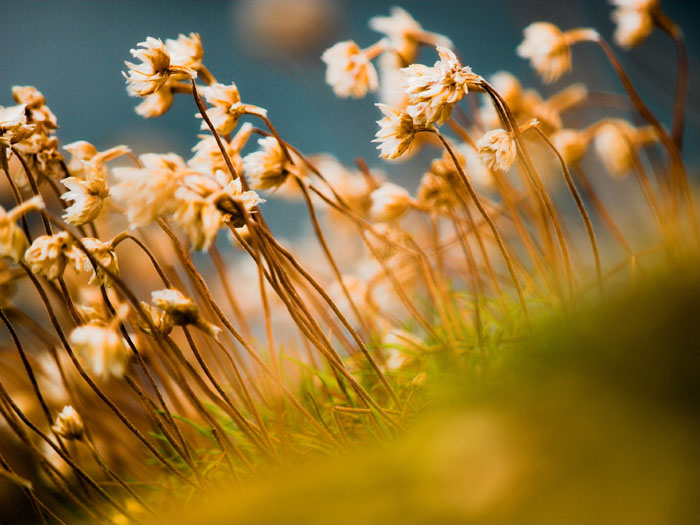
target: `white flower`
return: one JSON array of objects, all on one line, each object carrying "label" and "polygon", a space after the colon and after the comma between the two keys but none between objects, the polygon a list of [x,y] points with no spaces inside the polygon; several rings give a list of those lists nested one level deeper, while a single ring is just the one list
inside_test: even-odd
[{"label": "white flower", "polygon": [[183,66],[191,69],[197,72],[202,66],[202,61],[204,52],[201,41],[200,35],[196,33],[190,33],[189,36],[183,34],[179,34],[176,40],[170,39],[166,39],[164,46],[167,51],[170,55],[171,64],[179,66]]},{"label": "white flower", "polygon": [[382,104],[377,103],[376,105],[385,116],[376,123],[381,127],[376,134],[373,142],[379,142],[377,149],[381,150],[380,157],[387,159],[394,159],[406,152],[411,145],[415,136],[415,127],[413,119],[409,114],[396,108]]},{"label": "white flower", "polygon": [[627,48],[635,47],[649,36],[654,28],[653,11],[659,8],[659,0],[610,0],[610,3],[616,7],[610,16],[617,26],[614,35],[615,41],[621,46]]},{"label": "white flower", "polygon": [[171,63],[171,56],[161,40],[149,37],[137,45],[143,49],[131,49],[131,54],[136,58],[141,60],[141,64],[125,63],[129,70],[129,74],[124,73],[130,93],[142,97],[154,93],[162,87],[171,77],[184,79],[196,77],[196,71],[186,66]]},{"label": "white flower", "polygon": [[35,126],[27,123],[25,112],[26,105],[21,105],[5,107],[0,106],[0,146],[8,147],[13,144],[20,142],[30,137],[35,132]]},{"label": "white flower", "polygon": [[332,88],[336,95],[344,98],[349,97],[360,98],[365,96],[368,91],[376,91],[378,84],[377,73],[368,56],[367,52],[361,49],[354,41],[349,40],[335,44],[324,52],[321,58],[327,64],[326,81]]},{"label": "white flower", "polygon": [[512,165],[515,159],[517,151],[517,147],[515,141],[510,133],[502,129],[497,129],[488,132],[477,141],[479,159],[482,164],[490,169],[495,170],[507,171]]},{"label": "white flower", "polygon": [[390,183],[384,183],[381,187],[373,191],[370,196],[372,205],[371,203],[370,213],[374,219],[380,222],[388,222],[399,217],[408,211],[411,206],[413,201],[407,190],[397,185]]},{"label": "white flower", "polygon": [[[191,149],[196,154],[186,163],[192,168],[202,172],[214,173],[219,170],[224,171],[228,171],[228,166],[216,140],[212,135],[199,135],[200,141]],[[253,126],[249,123],[244,123],[236,133],[230,142],[222,138],[222,144],[237,173],[241,173],[243,168],[241,151],[252,134]]]},{"label": "white flower", "polygon": [[174,99],[174,95],[170,86],[167,83],[151,94],[144,96],[142,102],[135,107],[135,110],[137,114],[144,118],[153,118],[161,116],[169,110],[173,103]]},{"label": "white flower", "polygon": [[594,140],[594,147],[598,155],[611,175],[618,177],[622,177],[633,168],[637,150],[645,144],[658,140],[656,133],[651,127],[635,128],[627,122],[621,119],[612,119],[605,122],[597,129]]},{"label": "white flower", "polygon": [[43,209],[43,203],[40,197],[37,196],[8,211],[7,211],[0,205],[0,259],[4,258],[8,258],[16,262],[21,260],[29,244],[25,234],[16,222],[20,217],[29,211]]},{"label": "white flower", "polygon": [[[246,105],[241,102],[239,91],[234,83],[227,85],[216,83],[210,86],[202,88],[201,92],[206,101],[213,107],[206,110],[207,115],[216,129],[218,133],[226,135],[232,132],[235,128],[239,118],[247,112],[253,112],[259,114],[266,115],[266,111],[262,108]],[[206,122],[202,122],[201,129],[208,129]]]},{"label": "white flower", "polygon": [[[103,242],[98,239],[86,237],[80,240],[87,250],[99,263],[115,275],[119,274],[117,258],[116,254],[111,244],[107,242]],[[84,271],[93,272],[89,280],[89,284],[93,284],[98,283],[109,287],[111,283],[111,277],[99,266],[95,267],[87,256],[81,251],[81,262]]]},{"label": "white flower", "polygon": [[176,204],[174,197],[181,178],[193,172],[178,155],[172,153],[164,154],[155,154],[151,153],[138,156],[144,168],[116,167],[113,171],[118,183],[111,188],[111,193],[114,198],[125,204],[128,220],[131,227],[143,226],[154,222],[158,217],[172,212]]},{"label": "white flower", "polygon": [[121,378],[127,370],[130,354],[121,336],[114,328],[93,323],[76,327],[71,333],[69,337],[70,342],[81,362],[99,377],[105,379],[111,376]]},{"label": "white flower", "polygon": [[64,407],[57,417],[52,429],[57,434],[67,440],[78,440],[82,438],[84,431],[84,425],[82,419],[77,411],[71,406],[69,405]]},{"label": "white flower", "polygon": [[417,21],[404,9],[395,6],[390,9],[391,16],[374,16],[369,21],[369,27],[388,36],[390,45],[405,64],[410,64],[416,59],[420,43],[452,47],[451,41],[445,36],[425,31]]},{"label": "white flower", "polygon": [[28,115],[27,122],[31,124],[35,124],[44,132],[57,128],[57,118],[46,104],[46,100],[42,93],[32,86],[12,86],[13,99],[19,104],[26,105],[26,111]]},{"label": "white flower", "polygon": [[23,255],[32,272],[38,275],[43,275],[46,279],[51,280],[61,277],[68,263],[72,264],[79,271],[83,255],[75,246],[70,235],[66,232],[60,232],[51,236],[47,235],[37,237]]},{"label": "white flower", "polygon": [[577,163],[585,154],[589,144],[589,140],[583,132],[573,129],[563,129],[553,134],[550,139],[553,144],[562,156],[568,165]]},{"label": "white flower", "polygon": [[277,188],[285,182],[290,175],[295,176],[300,176],[300,172],[297,166],[289,162],[276,138],[272,137],[265,137],[258,140],[258,143],[261,149],[246,156],[243,160],[244,173],[249,177],[251,186],[256,189],[263,190]]},{"label": "white flower", "polygon": [[76,177],[68,177],[60,181],[69,191],[61,195],[61,199],[68,201],[74,201],[72,205],[66,208],[63,217],[68,223],[75,225],[82,225],[95,220],[98,216],[109,193],[106,180],[106,175],[103,170],[96,167],[90,162],[83,161],[83,179]]},{"label": "white flower", "polygon": [[417,122],[428,125],[434,123],[442,126],[449,118],[453,105],[461,100],[468,91],[468,86],[480,81],[481,77],[473,73],[470,67],[461,65],[453,51],[443,46],[436,46],[440,59],[431,67],[420,64],[413,64],[403,70],[406,79],[405,88],[411,104],[406,110]]}]

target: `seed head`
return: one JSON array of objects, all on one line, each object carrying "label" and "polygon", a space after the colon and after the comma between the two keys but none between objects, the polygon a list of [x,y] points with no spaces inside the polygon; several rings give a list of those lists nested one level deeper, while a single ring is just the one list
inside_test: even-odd
[{"label": "seed head", "polygon": [[53,431],[60,436],[68,440],[80,440],[84,433],[84,425],[81,417],[77,411],[71,406],[67,404],[62,410],[56,418],[55,424],[52,427]]}]

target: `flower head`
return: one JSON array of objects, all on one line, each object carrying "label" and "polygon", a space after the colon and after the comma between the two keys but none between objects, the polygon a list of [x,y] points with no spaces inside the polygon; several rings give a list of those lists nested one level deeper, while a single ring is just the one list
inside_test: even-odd
[{"label": "flower head", "polygon": [[389,39],[389,44],[405,64],[410,64],[416,59],[421,43],[451,47],[451,41],[445,36],[425,31],[417,21],[404,9],[395,6],[390,9],[390,16],[375,16],[369,20],[369,25],[373,30],[385,34]]},{"label": "flower head", "polygon": [[585,154],[589,144],[589,140],[585,133],[574,129],[563,129],[551,135],[550,139],[565,161],[569,165],[577,163]]},{"label": "flower head", "polygon": [[368,91],[373,91],[377,89],[378,83],[377,73],[368,56],[367,52],[361,49],[354,41],[349,40],[337,43],[323,53],[322,60],[327,64],[326,81],[332,88],[337,96],[345,98],[349,97],[360,98],[364,97]]},{"label": "flower head", "polygon": [[659,0],[610,0],[610,3],[616,7],[610,16],[617,26],[614,35],[615,42],[625,48],[631,48],[637,46],[650,35],[654,28],[654,10],[658,9]]},{"label": "flower head", "polygon": [[192,69],[192,70],[197,71],[201,69],[204,52],[201,41],[201,36],[197,33],[190,33],[189,36],[183,34],[179,34],[177,39],[166,39],[164,46],[167,51],[170,55],[171,64]]},{"label": "flower head", "polygon": [[81,362],[86,366],[96,375],[104,379],[111,376],[121,378],[126,371],[129,362],[130,354],[121,336],[114,328],[98,323],[91,323],[74,328],[69,337],[70,342]]},{"label": "flower head", "polygon": [[80,415],[72,406],[69,405],[64,407],[57,417],[52,429],[57,434],[67,440],[79,440],[82,438],[84,431],[84,426],[83,421]]},{"label": "flower head", "polygon": [[[94,238],[85,237],[81,239],[81,243],[100,265],[106,268],[112,273],[118,275],[119,271],[118,267],[117,256],[110,242],[104,242]],[[92,272],[89,280],[89,284],[93,284],[97,283],[107,286],[111,285],[111,277],[99,266],[94,266],[88,257],[81,252],[82,257],[81,262],[84,271]]]},{"label": "flower head", "polygon": [[25,105],[28,116],[28,123],[36,125],[44,131],[51,130],[57,128],[57,120],[55,116],[46,104],[46,100],[42,93],[32,86],[13,86],[12,91],[14,100],[19,104]]},{"label": "flower head", "polygon": [[656,132],[650,127],[636,128],[623,119],[612,119],[605,122],[597,129],[594,140],[594,149],[611,175],[621,177],[627,174],[634,166],[636,152],[642,145],[659,140]]},{"label": "flower head", "polygon": [[69,263],[79,270],[82,262],[83,255],[80,251],[74,244],[70,236],[67,232],[63,231],[53,235],[44,235],[36,238],[23,255],[32,272],[39,275],[43,275],[46,279],[51,280],[61,277],[66,267]]},{"label": "flower head", "polygon": [[443,46],[436,46],[440,59],[431,67],[420,64],[414,64],[402,70],[406,78],[405,88],[411,104],[406,110],[416,121],[427,125],[435,123],[442,126],[449,118],[453,105],[461,100],[468,91],[468,86],[481,80],[480,76],[473,73],[470,67],[461,65],[453,51]]},{"label": "flower head", "polygon": [[166,84],[151,94],[144,96],[142,102],[135,107],[135,110],[137,114],[144,118],[155,118],[163,115],[169,110],[173,103],[174,99],[174,95],[170,86],[166,82]]},{"label": "flower head", "polygon": [[35,125],[27,123],[25,111],[25,106],[24,104],[15,106],[5,107],[0,106],[0,146],[10,147],[10,145],[18,143],[30,137],[35,132]]},{"label": "flower head", "polygon": [[106,180],[106,175],[103,170],[96,167],[90,162],[83,161],[83,179],[76,177],[68,177],[60,181],[69,191],[60,196],[62,200],[73,201],[72,205],[66,208],[63,217],[68,223],[75,225],[82,225],[95,220],[98,216],[109,193]]},{"label": "flower head", "polygon": [[27,238],[21,228],[17,225],[16,221],[24,214],[29,211],[43,209],[43,203],[41,198],[37,196],[12,209],[8,212],[0,206],[0,259],[4,258],[8,258],[18,263],[22,258],[29,245]]},{"label": "flower head", "polygon": [[192,78],[196,77],[196,72],[189,67],[172,63],[170,54],[161,40],[150,37],[145,41],[138,44],[141,49],[131,49],[131,53],[136,59],[142,60],[140,64],[125,62],[130,74],[123,73],[126,79],[129,92],[141,97],[155,93],[172,77],[177,78]]},{"label": "flower head", "polygon": [[384,116],[381,120],[377,121],[380,127],[373,142],[381,143],[376,147],[381,151],[380,156],[389,160],[397,158],[407,151],[413,142],[415,135],[415,126],[413,118],[407,113],[396,108],[382,104],[377,103],[376,105],[382,112]]},{"label": "flower head", "polygon": [[517,48],[517,54],[521,57],[529,60],[532,66],[547,84],[554,81],[571,69],[571,53],[570,46],[572,42],[570,38],[555,25],[547,22],[536,22],[531,24],[524,29],[524,40]]},{"label": "flower head", "polygon": [[390,183],[384,183],[381,187],[375,190],[371,194],[371,203],[370,215],[376,220],[380,222],[388,222],[399,217],[408,211],[413,201],[407,190],[397,185]]},{"label": "flower head", "polygon": [[258,143],[261,149],[246,156],[243,160],[244,171],[249,178],[252,187],[261,190],[277,188],[285,182],[290,175],[295,176],[300,176],[300,172],[297,166],[289,162],[281,146],[275,137],[265,137],[258,140]]},{"label": "flower head", "polygon": [[[218,133],[226,135],[232,132],[235,128],[240,117],[250,108],[242,103],[237,86],[233,83],[226,85],[216,83],[201,89],[202,94],[205,99],[212,107],[207,110],[207,115],[216,129]],[[201,129],[208,129],[206,122],[202,122]],[[265,112],[262,108],[256,108],[260,111]]]},{"label": "flower head", "polygon": [[478,153],[481,164],[493,170],[507,171],[512,165],[515,159],[517,151],[517,147],[514,139],[511,133],[501,129],[496,129],[486,133],[477,142]]},{"label": "flower head", "polygon": [[179,291],[171,288],[155,291],[151,294],[153,303],[159,308],[163,310],[168,317],[169,322],[176,326],[183,326],[192,325],[197,327],[204,331],[213,337],[217,337],[221,329],[204,320],[200,315],[198,308],[194,301]]},{"label": "flower head", "polygon": [[[192,168],[202,172],[215,173],[220,170],[223,171],[228,171],[228,167],[224,157],[215,138],[210,135],[199,135],[200,141],[194,146],[192,150],[195,154],[187,163]],[[253,128],[252,124],[248,123],[244,123],[236,133],[230,142],[222,139],[223,146],[237,173],[242,172],[243,168],[241,151],[247,142],[252,132]]]}]

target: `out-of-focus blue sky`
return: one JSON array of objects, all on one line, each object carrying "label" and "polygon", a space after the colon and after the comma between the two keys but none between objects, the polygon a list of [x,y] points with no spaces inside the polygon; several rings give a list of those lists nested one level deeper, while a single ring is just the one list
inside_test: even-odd
[{"label": "out-of-focus blue sky", "polygon": [[[380,37],[366,26],[371,15],[387,14],[392,4],[406,8],[426,29],[448,35],[473,71],[486,76],[500,69],[509,69],[526,85],[540,88],[547,94],[575,81],[584,81],[591,90],[621,90],[599,50],[590,44],[575,47],[573,72],[552,86],[543,87],[526,62],[516,56],[514,50],[522,38],[522,29],[533,20],[548,20],[565,29],[578,26],[594,26],[609,40],[613,30],[608,2],[601,0],[485,0],[424,1],[317,0],[326,15],[313,22],[300,41],[310,37],[311,43],[305,53],[273,57],[275,48],[291,49],[291,42],[272,42],[268,49],[261,48],[261,26],[245,13],[264,7],[271,0],[229,0],[185,1],[167,0],[19,1],[0,0],[0,105],[12,105],[10,86],[32,84],[43,92],[60,123],[59,138],[64,143],[84,138],[101,148],[125,142],[138,151],[173,151],[188,158],[201,122],[193,118],[196,109],[189,97],[178,97],[172,110],[160,119],[143,120],[133,112],[138,101],[127,96],[121,72],[130,50],[147,37],[174,38],[180,33],[199,32],[205,47],[205,63],[221,83],[236,81],[244,101],[265,107],[283,136],[307,153],[331,152],[348,164],[357,156],[365,157],[371,165],[382,166],[372,141],[378,116],[371,97],[361,100],[337,99],[324,81],[324,68],[319,57],[324,48],[339,40],[354,39],[364,48]],[[658,32],[629,54],[617,49],[644,98],[664,117],[670,113],[675,75],[675,54],[671,42]],[[661,1],[665,11],[685,29],[691,58],[700,56],[700,39],[694,29],[700,14],[700,1]],[[692,58],[690,100],[686,144],[691,163],[697,166],[700,119],[700,61]],[[415,179],[426,168],[420,161],[389,168],[391,172]],[[284,16],[294,20],[302,19],[307,0],[286,0]],[[431,64],[436,58],[427,52],[423,61]]]}]

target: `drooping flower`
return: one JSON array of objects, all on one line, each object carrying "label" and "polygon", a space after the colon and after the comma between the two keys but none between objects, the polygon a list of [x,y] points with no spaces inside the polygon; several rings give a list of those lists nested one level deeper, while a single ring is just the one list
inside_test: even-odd
[{"label": "drooping flower", "polygon": [[337,96],[345,98],[349,97],[360,98],[364,97],[368,91],[375,91],[378,86],[378,79],[376,70],[370,60],[380,49],[363,50],[353,41],[349,40],[337,43],[323,53],[322,60],[327,64],[326,81],[332,88]]},{"label": "drooping flower", "polygon": [[481,77],[473,73],[470,67],[461,65],[453,51],[446,47],[437,45],[437,49],[440,59],[431,67],[420,64],[413,64],[403,70],[406,79],[405,88],[411,104],[406,110],[416,122],[427,125],[435,123],[442,125],[449,119],[453,105],[461,100],[468,91],[469,84],[474,84],[480,81]]},{"label": "drooping flower", "polygon": [[74,244],[70,236],[67,232],[63,231],[53,235],[44,235],[36,238],[25,252],[24,257],[30,268],[33,273],[44,276],[47,280],[51,280],[61,277],[66,267],[70,263],[79,272],[83,255]]},{"label": "drooping flower", "polygon": [[204,52],[200,35],[193,32],[188,35],[179,34],[177,39],[166,39],[164,46],[170,56],[171,64],[189,68],[195,71],[201,70]]},{"label": "drooping flower", "polygon": [[83,178],[68,177],[60,181],[69,191],[61,195],[61,199],[68,202],[73,201],[72,205],[66,208],[63,217],[66,222],[75,225],[82,225],[95,220],[98,216],[109,193],[107,186],[106,174],[103,169],[96,167],[91,162],[83,161]]},{"label": "drooping flower", "polygon": [[[266,110],[258,107],[242,103],[237,86],[233,83],[226,85],[215,83],[210,86],[202,88],[201,92],[206,101],[213,107],[206,110],[207,115],[216,129],[218,133],[226,135],[232,132],[235,128],[240,117],[246,113],[251,113],[266,116]],[[201,129],[208,129],[206,122],[202,122]]]},{"label": "drooping flower", "polygon": [[174,197],[181,178],[193,172],[178,155],[172,153],[164,154],[155,154],[151,153],[138,156],[144,168],[121,167],[113,169],[113,173],[119,182],[111,188],[111,195],[125,205],[129,223],[131,227],[144,226],[153,222],[161,215],[169,214],[174,210],[176,203]]},{"label": "drooping flower", "polygon": [[152,94],[161,88],[171,77],[183,79],[196,77],[196,72],[189,67],[172,63],[170,54],[161,40],[150,37],[137,45],[142,49],[137,48],[130,51],[135,58],[141,60],[141,64],[134,64],[130,62],[125,62],[130,74],[123,73],[126,79],[129,92],[140,97]]},{"label": "drooping flower", "polygon": [[92,323],[76,327],[68,338],[80,361],[97,376],[103,379],[110,377],[121,378],[127,370],[130,354],[120,334],[112,326],[105,326],[101,323]]},{"label": "drooping flower", "polygon": [[101,170],[105,168],[105,163],[126,154],[130,153],[130,148],[124,145],[120,145],[113,147],[101,152],[99,152],[95,146],[88,142],[82,140],[64,145],[63,148],[71,154],[71,159],[67,164],[68,170],[72,176],[82,179],[87,178],[84,174],[85,162],[89,162],[91,167]]},{"label": "drooping flower", "polygon": [[626,121],[621,119],[610,119],[597,128],[594,140],[594,149],[611,175],[621,177],[627,174],[633,167],[637,150],[646,144],[658,141],[658,136],[652,127],[636,128]]},{"label": "drooping flower", "polygon": [[413,142],[415,136],[416,128],[413,118],[407,113],[396,108],[382,104],[377,103],[376,105],[385,116],[377,122],[381,128],[376,134],[373,142],[379,142],[377,149],[381,150],[380,157],[390,160],[397,158],[407,151]]},{"label": "drooping flower", "polygon": [[636,46],[646,39],[652,32],[654,28],[654,11],[658,9],[659,5],[659,0],[610,0],[611,4],[616,7],[610,15],[616,26],[614,37],[617,44],[625,48],[631,48]]},{"label": "drooping flower", "polygon": [[547,22],[536,22],[531,24],[524,29],[524,40],[517,48],[517,54],[522,58],[528,59],[531,65],[547,84],[559,79],[563,74],[571,69],[571,45],[577,42],[588,40],[595,40],[599,36],[593,29],[576,29],[563,32],[555,25]]},{"label": "drooping flower", "polygon": [[249,178],[251,186],[256,189],[261,190],[272,189],[277,188],[285,182],[289,176],[300,176],[301,173],[297,165],[290,162],[285,155],[283,150],[276,138],[272,137],[263,137],[258,140],[258,144],[262,149],[244,156],[243,163],[244,171]]},{"label": "drooping flower", "polygon": [[477,142],[477,146],[480,162],[484,165],[493,170],[507,171],[512,165],[515,159],[517,151],[516,143],[511,133],[501,129],[496,129],[488,132],[481,137]]},{"label": "drooping flower", "polygon": [[135,112],[143,118],[154,118],[164,115],[172,106],[174,99],[174,94],[170,86],[167,83],[151,94],[144,96],[142,102],[135,107]]},{"label": "drooping flower", "polygon": [[25,201],[20,205],[10,210],[9,212],[0,206],[0,259],[4,258],[8,258],[18,263],[22,258],[29,245],[27,238],[21,228],[17,225],[16,221],[23,215],[29,211],[42,209],[44,205],[40,197],[36,196],[29,200]]},{"label": "drooping flower", "polygon": [[176,289],[169,288],[152,292],[152,301],[156,306],[164,311],[173,325],[178,326],[185,326],[190,325],[195,326],[216,339],[221,329],[215,326],[202,318],[194,301]]},{"label": "drooping flower", "polygon": [[562,156],[567,164],[570,165],[577,163],[586,153],[590,141],[586,134],[578,130],[572,129],[563,129],[551,135],[550,140]]},{"label": "drooping flower", "polygon": [[32,86],[13,86],[12,91],[14,100],[19,104],[26,106],[26,111],[28,115],[28,123],[36,125],[44,131],[52,130],[57,128],[57,118],[46,104],[46,100],[42,93]]},{"label": "drooping flower", "polygon": [[370,28],[387,36],[389,40],[389,44],[407,66],[417,58],[420,44],[437,45],[452,47],[451,41],[443,35],[426,31],[420,25],[408,12],[400,7],[393,6],[390,10],[390,16],[373,16],[369,21]]},{"label": "drooping flower", "polygon": [[57,434],[67,440],[80,440],[84,433],[84,426],[83,421],[80,415],[72,406],[69,405],[64,407],[57,417],[52,429]]},{"label": "drooping flower", "polygon": [[[220,170],[223,171],[228,171],[228,166],[216,140],[212,135],[199,135],[200,141],[194,146],[192,150],[195,154],[187,163],[192,168],[202,172],[215,173]],[[241,151],[249,139],[253,129],[252,124],[246,122],[239,129],[231,140],[227,141],[222,138],[222,144],[237,173],[241,173],[243,169]]]},{"label": "drooping flower", "polygon": [[[110,242],[104,242],[94,238],[86,237],[80,240],[83,245],[92,256],[103,266],[114,274],[118,275],[119,273],[117,257],[113,247]],[[111,286],[111,277],[99,266],[94,266],[88,257],[82,252],[81,262],[83,270],[92,273],[89,280],[89,284],[99,283],[100,285]]]},{"label": "drooping flower", "polygon": [[25,105],[19,105],[15,106],[5,107],[0,106],[0,146],[8,147],[29,138],[35,132],[35,125],[29,124],[27,122],[25,111]]},{"label": "drooping flower", "polygon": [[413,202],[413,200],[406,189],[397,185],[390,183],[385,183],[370,194],[371,202],[370,215],[376,220],[380,222],[388,222],[400,217],[409,210]]}]

